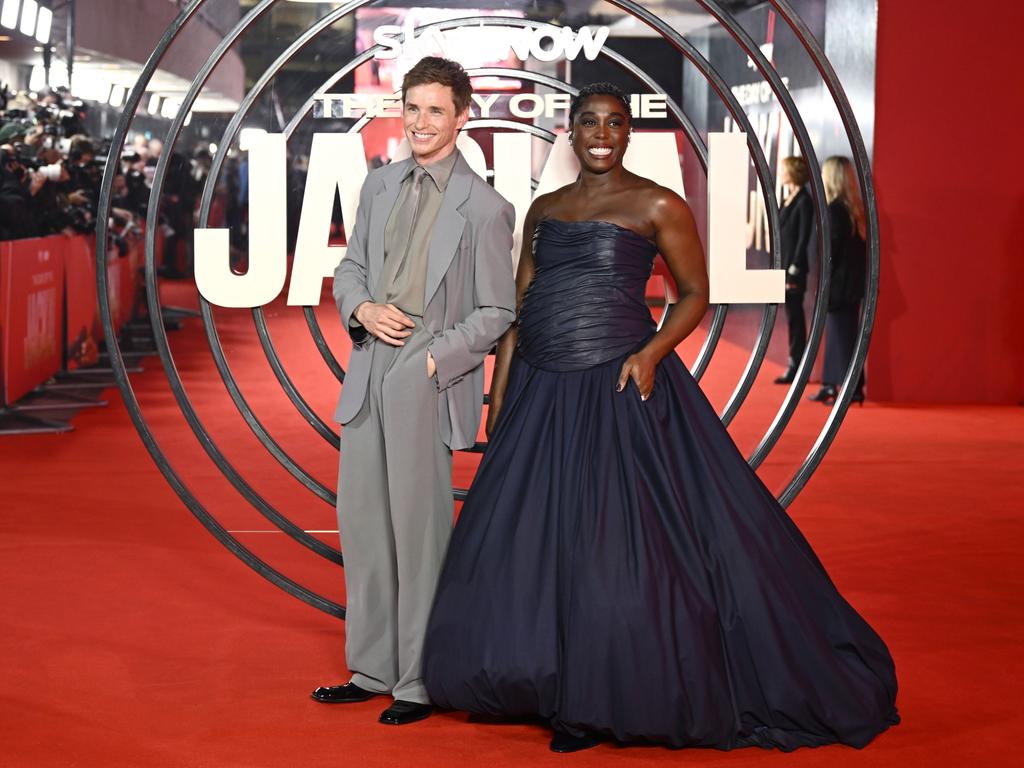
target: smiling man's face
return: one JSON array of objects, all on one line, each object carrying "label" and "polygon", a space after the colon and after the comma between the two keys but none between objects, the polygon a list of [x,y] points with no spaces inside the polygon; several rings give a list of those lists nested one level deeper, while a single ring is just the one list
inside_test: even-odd
[{"label": "smiling man's face", "polygon": [[468,109],[459,114],[456,110],[451,87],[437,83],[429,83],[410,87],[407,91],[403,108],[404,128],[411,147],[414,159],[422,165],[430,164],[447,156],[454,148],[458,134],[468,119],[469,113]]}]

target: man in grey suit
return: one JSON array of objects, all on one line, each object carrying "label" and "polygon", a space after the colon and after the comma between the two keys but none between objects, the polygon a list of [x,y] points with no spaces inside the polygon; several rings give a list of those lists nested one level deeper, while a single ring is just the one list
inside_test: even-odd
[{"label": "man in grey suit", "polygon": [[403,123],[413,156],[371,172],[364,183],[346,256],[334,272],[334,297],[353,346],[335,417],[342,426],[338,511],[347,582],[346,661],[352,676],[348,684],[316,688],[312,698],[325,703],[351,703],[390,693],[395,700],[379,719],[384,724],[404,724],[425,718],[433,711],[419,673],[425,627],[452,527],[452,451],[474,445],[482,410],[484,357],[516,316],[512,255],[514,208],[472,171],[454,144],[468,117],[472,88],[463,67],[445,59],[427,56],[413,67],[403,81]]}]

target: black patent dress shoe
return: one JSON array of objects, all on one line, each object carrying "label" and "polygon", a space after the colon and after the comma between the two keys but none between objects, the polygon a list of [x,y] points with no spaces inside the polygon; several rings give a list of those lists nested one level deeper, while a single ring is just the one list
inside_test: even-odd
[{"label": "black patent dress shoe", "polygon": [[583,736],[575,736],[559,730],[554,730],[550,745],[550,750],[559,753],[568,753],[580,751],[594,747],[600,743],[600,739],[596,736],[588,734]]},{"label": "black patent dress shoe", "polygon": [[322,686],[315,689],[311,695],[314,700],[323,703],[356,703],[365,701],[380,694],[365,690],[351,682],[342,685],[332,686]]},{"label": "black patent dress shoe", "polygon": [[836,389],[831,386],[822,386],[816,394],[809,396],[808,400],[825,404],[832,404],[836,398]]},{"label": "black patent dress shoe", "polygon": [[380,715],[379,722],[388,725],[404,725],[422,720],[431,715],[434,709],[433,705],[400,700],[396,700],[393,704]]},{"label": "black patent dress shoe", "polygon": [[789,384],[793,382],[795,378],[796,368],[794,367],[790,367],[780,376],[774,380],[774,384]]}]

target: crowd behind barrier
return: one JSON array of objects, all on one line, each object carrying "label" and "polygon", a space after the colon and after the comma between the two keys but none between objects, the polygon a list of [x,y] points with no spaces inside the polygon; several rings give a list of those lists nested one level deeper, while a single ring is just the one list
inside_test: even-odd
[{"label": "crowd behind barrier", "polygon": [[[84,132],[86,106],[63,88],[39,94],[13,94],[0,85],[0,409],[10,406],[58,373],[97,364],[104,334],[97,299],[95,225],[102,176],[109,159],[109,142],[96,140]],[[105,266],[113,327],[117,332],[142,314],[145,221],[152,174],[162,150],[161,142],[139,135],[120,157],[113,187],[109,244]],[[157,267],[165,274],[184,274],[189,262],[185,237],[191,238],[191,197],[184,191],[197,185],[192,166],[178,155],[172,161],[169,194],[161,206],[161,220],[155,236]],[[173,240],[174,258],[164,259],[169,237]]]}]

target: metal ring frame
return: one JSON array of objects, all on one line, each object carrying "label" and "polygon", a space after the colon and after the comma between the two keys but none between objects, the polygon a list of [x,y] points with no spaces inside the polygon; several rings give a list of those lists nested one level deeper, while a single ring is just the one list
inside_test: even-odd
[{"label": "metal ring frame", "polygon": [[[201,199],[200,226],[205,225],[212,200],[213,190],[228,149],[233,143],[243,120],[262,91],[281,67],[320,29],[337,19],[337,11],[320,20],[281,54],[246,96],[221,137]],[[779,269],[781,258],[777,204],[769,192],[767,162],[747,117],[730,92],[723,88],[726,103],[735,119],[744,126],[754,156],[761,187],[765,194],[769,218],[769,234],[773,249],[772,266]],[[289,397],[315,429],[336,445],[336,436],[310,409],[283,370],[268,337],[262,307],[253,309],[258,334],[273,371]],[[767,348],[777,309],[774,305],[766,305],[755,349],[737,387],[723,416],[724,423],[729,424],[752,385]],[[715,310],[710,328],[693,368],[693,376],[699,381],[710,361],[724,327],[727,305],[719,305]],[[534,27],[541,23],[535,21],[494,17],[469,17],[425,24],[416,31],[485,25]],[[705,171],[707,167],[707,150],[697,130],[674,101],[669,100],[669,107],[682,126]],[[353,69],[371,58],[382,46],[374,46],[356,57],[322,84],[315,92],[325,92]],[[654,91],[661,92],[656,82],[629,61],[614,51],[601,52],[625,68]],[[516,70],[517,77],[574,92],[567,84],[544,75]],[[319,350],[329,350],[311,310],[304,312]],[[310,97],[285,129],[286,141],[314,104]],[[510,74],[499,68],[482,68],[471,71],[473,75]],[[363,117],[350,130],[359,131],[371,118]],[[708,62],[691,48],[691,54],[699,58],[702,65],[712,71]],[[169,131],[168,141],[176,141],[176,135]],[[332,353],[326,362],[338,364]],[[235,398],[236,406],[245,407],[240,398]],[[210,337],[213,348],[217,348],[217,339]],[[183,110],[192,102],[186,98]]]},{"label": "metal ring frame", "polygon": [[[319,21],[284,51],[247,94],[221,137],[201,199],[199,222],[202,227],[207,222],[214,186],[226,156],[227,148],[232,145],[244,119],[260,94],[280,68],[323,28],[336,21],[343,8],[329,14]],[[292,475],[298,476],[300,468],[276,446],[246,404],[228,367],[217,337],[209,304],[200,296],[201,309],[207,329],[207,335],[216,364],[236,406],[258,438]],[[313,413],[283,369],[270,341],[262,308],[254,308],[253,315],[261,344],[276,377],[288,396],[317,431],[337,448],[337,435]],[[509,21],[528,27],[537,23],[480,17],[424,25],[423,29],[462,26],[483,21],[489,23]],[[375,46],[356,58],[331,78],[317,92],[325,90],[358,65],[370,59],[381,46]],[[716,320],[701,352],[708,361],[720,334],[725,306],[716,311]],[[702,165],[706,169],[706,150],[696,130],[673,101],[674,112],[683,120],[687,135],[698,142],[696,146]],[[565,83],[534,73],[516,71],[517,75],[556,87],[565,87]],[[288,138],[312,105],[311,98],[286,128],[285,134]],[[303,483],[331,505],[335,500],[328,489]],[[185,113],[198,93],[199,87],[195,87],[187,95],[178,114]],[[165,141],[165,146],[174,144],[178,134],[173,123]],[[481,68],[471,74],[508,74],[501,69]],[[153,195],[158,197],[163,178],[158,169],[153,188]],[[627,61],[633,72],[655,87],[655,83]],[[319,349],[328,347],[321,335],[313,334]],[[350,130],[359,130],[366,122],[365,117]],[[253,21],[262,8],[258,7],[250,15]],[[308,325],[312,315],[309,309],[306,314]],[[174,375],[173,370],[166,370],[169,377]]]},{"label": "metal ring frame", "polygon": [[[163,452],[142,415],[138,400],[128,379],[123,356],[113,325],[107,286],[105,261],[115,164],[111,163],[104,168],[97,214],[97,284],[101,315],[110,357],[110,363],[130,416],[147,450],[173,489],[203,526],[219,541],[247,565],[272,583],[315,608],[340,618],[345,617],[345,608],[309,590],[270,566],[238,541],[211,515],[184,483]],[[205,0],[194,0],[183,8],[164,33],[140,74],[127,99],[125,108],[115,130],[111,145],[112,150],[119,153],[124,144],[132,116],[136,113],[146,87],[171,44]],[[147,233],[147,297],[152,307],[156,291],[155,280],[149,277],[153,270],[152,233]],[[161,343],[158,332],[158,347],[163,361],[169,353],[165,334]],[[163,330],[159,318],[153,317],[153,324]]]},{"label": "metal ring frame", "polygon": [[[851,362],[832,410],[812,449],[780,495],[780,503],[787,506],[807,482],[833,440],[853,394],[851,385],[863,368],[877,304],[879,245],[877,214],[867,153],[845,94],[820,45],[785,0],[770,0],[808,53],[835,102],[852,148],[867,217],[869,268],[863,318]],[[97,220],[97,281],[101,313],[114,373],[134,424],[155,463],[190,511],[217,539],[253,569],[290,594],[327,613],[344,619],[345,607],[317,595],[264,562],[224,529],[186,486],[161,449],[146,422],[129,380],[111,319],[105,265],[114,165],[104,170]],[[817,216],[822,267],[807,348],[780,411],[748,462],[756,468],[774,447],[795,410],[820,344],[828,292],[829,237],[819,165],[803,121],[777,72],[743,28],[713,0],[697,1],[733,38],[767,80],[785,112],[808,163]],[[178,376],[160,315],[161,309],[154,265],[156,215],[171,151],[165,152],[157,166],[147,219],[146,248],[146,291],[157,348],[175,400],[207,455],[242,496],[283,532],[326,559],[342,565],[342,553],[305,533],[257,494],[225,458],[199,420]],[[778,206],[772,195],[767,162],[748,118],[716,70],[688,41],[640,5],[629,0],[607,0],[655,29],[675,46],[704,76],[746,133],[758,180],[766,197],[773,266],[779,268]],[[355,0],[325,15],[288,47],[253,87],[225,132],[203,192],[200,226],[207,222],[214,184],[224,159],[245,114],[268,83],[294,55],[324,29],[372,0]],[[319,497],[333,505],[335,494],[306,473],[274,442],[247,405],[228,367],[209,306],[201,297],[204,325],[215,362],[235,405],[251,429],[282,466]],[[166,30],[130,93],[113,137],[112,151],[122,148],[146,87],[165,52],[206,0],[192,0]],[[264,0],[241,19],[215,49],[197,75],[170,128],[166,145],[173,149],[190,108],[209,76],[232,44],[278,0]],[[261,308],[252,310],[261,345],[279,381],[300,413],[333,446],[338,436],[309,407],[285,372],[273,346]],[[727,425],[743,404],[766,353],[778,306],[767,305],[747,367],[721,416]],[[721,333],[727,306],[719,305],[693,371],[697,379],[705,371]],[[343,381],[344,371],[328,347],[310,306],[302,311],[317,347],[334,376]],[[421,29],[476,25],[535,26],[543,22],[495,16],[425,24]],[[671,108],[706,170],[706,150],[694,126],[670,99]],[[656,83],[615,51],[603,51],[656,92],[661,92]],[[325,91],[375,52],[378,46],[360,55],[330,78],[319,91]],[[533,75],[535,80],[574,93],[570,85],[543,75],[515,70],[517,77]],[[286,127],[288,138],[313,106],[311,98]],[[477,120],[473,127],[493,127],[503,121]],[[507,71],[488,68],[489,74]]]}]

